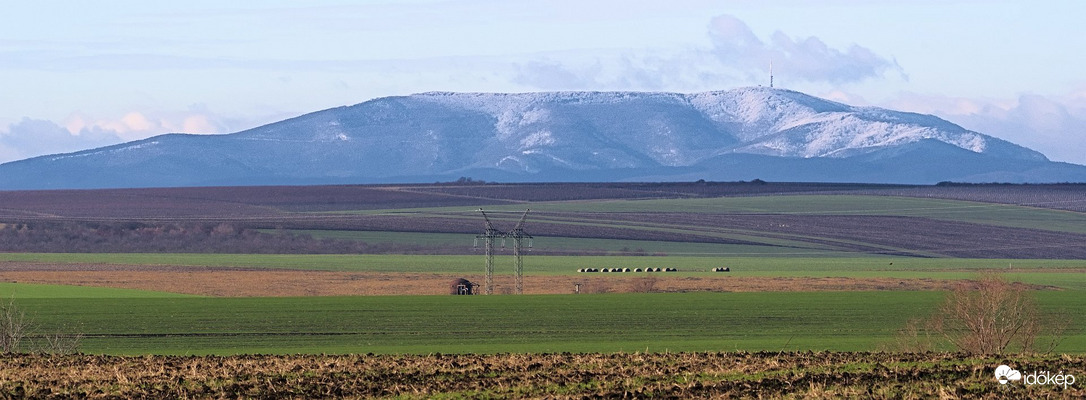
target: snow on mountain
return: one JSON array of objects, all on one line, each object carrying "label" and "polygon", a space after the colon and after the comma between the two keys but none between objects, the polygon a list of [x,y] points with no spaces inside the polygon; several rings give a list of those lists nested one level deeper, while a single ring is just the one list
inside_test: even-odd
[{"label": "snow on mountain", "polygon": [[171,186],[219,184],[287,184],[291,183],[424,182],[467,176],[511,181],[586,180],[754,179],[903,182],[934,182],[940,180],[1000,179],[1011,181],[1086,180],[1086,167],[1050,162],[1040,153],[960,127],[937,117],[870,107],[855,107],[783,89],[755,87],[693,94],[631,92],[462,93],[433,92],[376,99],[352,106],[328,109],[230,135],[202,136],[172,134],[115,146],[64,155],[47,156],[0,165],[0,188]]},{"label": "snow on mountain", "polygon": [[[513,141],[521,145],[514,150],[540,155],[544,148],[562,146],[561,134],[549,129],[555,123],[568,123],[571,116],[590,126],[592,132],[606,132],[619,125],[626,131],[633,129],[639,134],[624,139],[631,144],[645,145],[636,151],[665,166],[691,165],[714,155],[733,153],[743,153],[790,157],[848,157],[929,139],[937,140],[977,153],[985,153],[990,145],[998,146],[1007,156],[1043,161],[1043,155],[960,127],[932,116],[900,112],[870,107],[854,107],[787,90],[764,88],[744,88],[734,90],[686,95],[669,93],[593,92],[573,92],[506,94],[464,93],[426,93],[410,97],[468,111],[489,114],[495,121],[495,137],[504,142]],[[653,115],[667,105],[676,108],[665,111],[671,116],[684,112],[683,122],[700,122],[700,128],[716,131],[698,139],[715,144],[712,148],[679,146],[674,129],[677,121]],[[677,134],[688,137],[702,133],[696,129],[687,129]],[[619,115],[623,118],[605,120],[610,126],[595,124],[602,118]],[[567,134],[578,132],[577,126],[562,131]],[[517,160],[517,155],[507,155],[502,160]],[[688,106],[702,115],[690,115]],[[634,167],[628,160],[622,165]]]},{"label": "snow on mountain", "polygon": [[736,136],[744,143],[731,151],[738,153],[760,154],[787,157],[848,157],[932,138],[976,153],[985,153],[991,145],[1012,157],[1036,160],[1046,159],[1042,154],[968,130],[933,116],[895,111],[872,107],[854,107],[792,91],[766,88],[746,88],[724,92],[716,92],[691,95],[691,103],[718,122],[737,126]]}]

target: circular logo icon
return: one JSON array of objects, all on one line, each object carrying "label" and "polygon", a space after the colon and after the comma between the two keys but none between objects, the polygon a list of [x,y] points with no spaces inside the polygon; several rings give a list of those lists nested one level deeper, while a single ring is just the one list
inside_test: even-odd
[{"label": "circular logo icon", "polygon": [[1011,381],[1017,381],[1022,379],[1022,376],[1020,372],[1006,365],[999,365],[995,370],[994,376],[998,380],[1000,384],[1006,384]]}]

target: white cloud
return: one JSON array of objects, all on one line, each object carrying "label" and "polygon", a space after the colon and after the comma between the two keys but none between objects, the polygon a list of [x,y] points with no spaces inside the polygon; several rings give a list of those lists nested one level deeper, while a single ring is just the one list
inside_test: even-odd
[{"label": "white cloud", "polygon": [[0,162],[6,162],[43,155],[70,152],[120,143],[124,140],[113,131],[96,127],[85,127],[73,133],[66,128],[50,121],[25,118],[19,122],[9,125],[5,131],[0,130]]},{"label": "white cloud", "polygon": [[1081,92],[1074,92],[1064,96],[1046,96],[1031,94],[1024,94],[1015,99],[976,99],[914,94],[904,94],[882,105],[890,108],[937,115],[971,130],[997,137],[1041,152],[1053,160],[1086,165],[1086,99]]},{"label": "white cloud", "polygon": [[893,61],[877,54],[870,49],[854,44],[844,50],[832,48],[817,37],[793,38],[781,31],[776,31],[767,43],[760,39],[744,22],[733,16],[723,15],[711,19],[709,26],[709,35],[713,44],[712,53],[720,59],[723,64],[745,71],[768,72],[770,62],[779,71],[786,72],[791,78],[811,82],[848,83],[881,76],[887,72],[895,71],[903,75],[902,69]]},{"label": "white cloud", "polygon": [[235,132],[234,127],[247,128],[286,117],[280,114],[264,118],[248,120],[231,120],[220,118],[201,106],[194,106],[187,112],[129,112],[113,118],[98,118],[79,113],[72,114],[60,124],[46,120],[27,118],[0,128],[0,163],[44,155],[78,151],[142,139],[165,133],[211,134]]},{"label": "white cloud", "polygon": [[817,37],[793,38],[778,30],[767,40],[760,39],[742,20],[727,14],[712,18],[707,27],[708,47],[663,51],[648,49],[624,50],[596,50],[586,57],[584,52],[569,52],[552,54],[529,61],[516,63],[514,82],[546,90],[645,90],[694,91],[741,85],[768,83],[768,72],[771,62],[779,75],[786,75],[791,83],[803,82],[829,84],[853,83],[895,72],[904,78],[904,72],[897,63],[867,48],[855,44],[845,49],[834,49]]},{"label": "white cloud", "polygon": [[76,133],[89,128],[93,128],[113,132],[125,140],[137,140],[164,133],[178,133],[201,134],[230,133],[229,128],[226,124],[218,122],[219,118],[211,113],[202,110],[183,112],[160,112],[146,113],[133,111],[116,118],[96,118],[77,113],[68,117],[64,124],[69,132]]},{"label": "white cloud", "polygon": [[216,133],[220,128],[212,123],[206,115],[192,115],[185,118],[182,123],[180,131],[185,133],[202,134]]}]

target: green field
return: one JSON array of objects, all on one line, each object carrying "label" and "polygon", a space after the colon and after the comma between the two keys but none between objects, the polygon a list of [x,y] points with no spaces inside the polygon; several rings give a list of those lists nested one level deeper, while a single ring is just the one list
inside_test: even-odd
[{"label": "green field", "polygon": [[182,294],[141,290],[63,285],[28,284],[0,282],[0,299],[126,299],[135,298],[139,299],[154,298],[180,298],[197,296]]},{"label": "green field", "polygon": [[[942,300],[944,292],[881,291],[863,292],[674,293],[452,297],[444,296],[310,297],[302,298],[201,298],[134,290],[0,283],[0,296],[11,298],[34,319],[38,331],[47,332],[77,325],[84,334],[83,352],[115,354],[356,353],[509,352],[755,351],[806,350],[867,351],[887,348],[907,319],[925,316]],[[527,258],[528,274],[576,274],[577,267],[672,266],[681,269],[669,276],[707,276],[709,267],[727,266],[733,269],[726,277],[877,277],[935,279],[971,279],[981,270],[1003,269],[1010,280],[1053,286],[1062,289],[1036,292],[1045,311],[1064,313],[1075,321],[1086,319],[1086,274],[1081,273],[1085,260],[1020,260],[932,259],[897,257],[806,258],[788,257],[689,257],[541,256]],[[0,254],[0,261],[47,263],[165,265],[232,267],[312,270],[456,273],[471,277],[481,277],[482,256],[139,254],[7,254]],[[1086,331],[1073,323],[1058,351],[1086,353]],[[499,275],[511,273],[511,258],[497,257]]]},{"label": "green field", "polygon": [[[34,320],[38,333],[78,327],[85,335],[82,351],[107,354],[376,353],[755,351],[810,350],[869,351],[887,348],[908,319],[926,316],[941,302],[946,292],[889,291],[719,293],[653,293],[509,296],[395,296],[275,298],[207,298],[136,290],[0,283],[0,296],[11,299]],[[926,247],[903,248],[930,236],[923,221],[951,221],[948,231],[960,238],[978,238],[996,227],[1027,229],[1004,230],[1004,243],[1033,246],[1031,233],[1041,232],[1064,249],[1080,249],[1075,234],[1086,234],[1086,213],[963,201],[881,196],[823,195],[794,195],[719,198],[565,201],[486,207],[501,227],[515,222],[527,206],[538,214],[530,222],[549,223],[561,237],[537,236],[534,251],[525,258],[525,274],[538,276],[577,275],[577,268],[677,267],[670,277],[736,279],[748,277],[809,278],[873,278],[951,280],[973,279],[982,271],[1001,271],[1008,280],[1045,286],[1035,294],[1043,311],[1067,316],[1070,326],[1058,351],[1086,354],[1086,260],[984,259],[949,258]],[[472,255],[351,255],[0,253],[0,263],[98,264],[245,268],[255,273],[268,269],[449,274],[482,281],[482,250]],[[704,213],[710,215],[735,214],[754,222],[758,215],[853,216],[903,216],[922,227],[904,232],[916,235],[898,242],[864,236],[882,227],[835,237],[833,231],[762,229],[753,224],[685,226],[662,215],[637,218],[607,213]],[[275,229],[261,227],[263,233],[284,232],[367,243],[414,244],[424,248],[470,248],[475,234],[350,230],[346,223],[334,229]],[[476,207],[436,207],[432,208],[344,211],[329,213],[291,212],[291,218],[377,216],[396,223],[419,223],[413,227],[455,219],[479,219]],[[602,228],[597,232],[623,232],[623,238],[705,238],[746,243],[736,244],[575,237],[578,227]],[[497,275],[512,275],[511,249],[495,257]],[[623,255],[591,256],[554,255],[571,249]],[[900,250],[918,257],[879,255]],[[714,267],[730,267],[728,274],[708,272]],[[605,276],[625,277],[646,275],[629,273]]]},{"label": "green field", "polygon": [[[16,300],[43,332],[78,325],[87,336],[82,344],[84,352],[117,354],[350,353],[571,352],[823,350],[844,351],[876,350],[889,345],[906,319],[923,316],[943,299],[943,292],[790,292],[786,293],[711,293],[432,297],[428,296],[270,298],[29,298]],[[1074,291],[1040,293],[1038,299],[1044,309],[1086,316],[1086,297]],[[1057,349],[1064,352],[1086,353],[1086,332],[1076,325]]]}]

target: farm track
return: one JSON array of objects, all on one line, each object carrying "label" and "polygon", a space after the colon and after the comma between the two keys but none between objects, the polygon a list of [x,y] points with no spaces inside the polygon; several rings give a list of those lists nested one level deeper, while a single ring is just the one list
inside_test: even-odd
[{"label": "farm track", "polygon": [[831,398],[1084,398],[1086,390],[1080,381],[1066,388],[1053,385],[998,384],[992,373],[997,365],[1010,363],[1020,371],[1059,371],[1079,377],[1086,376],[1086,357],[1065,355],[1029,356],[975,356],[941,353],[682,353],[427,355],[264,356],[260,355],[191,357],[185,356],[92,356],[0,355],[0,398],[367,398],[421,398],[444,397],[487,398],[732,398],[739,397],[784,398],[802,397]]}]

